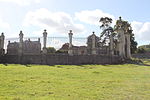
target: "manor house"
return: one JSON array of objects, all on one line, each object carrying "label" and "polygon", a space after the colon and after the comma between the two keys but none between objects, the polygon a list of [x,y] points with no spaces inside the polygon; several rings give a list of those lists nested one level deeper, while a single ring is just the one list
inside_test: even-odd
[{"label": "manor house", "polygon": [[[119,20],[117,20],[113,33],[110,34],[107,43],[106,42],[102,42],[100,37],[96,36],[94,32],[89,36],[87,38],[87,46],[77,46],[73,45],[73,33],[71,29],[68,34],[69,36],[68,42],[65,50],[67,50],[68,54],[48,54],[47,51],[47,34],[48,34],[46,30],[44,30],[43,35],[43,47],[41,47],[40,37],[37,41],[31,41],[30,39],[26,40],[24,40],[24,35],[22,31],[20,31],[19,38],[19,42],[14,42],[8,41],[7,50],[6,54],[4,48],[4,42],[5,38],[4,33],[1,34],[0,39],[0,53],[1,57],[0,61],[2,62],[9,63],[21,63],[50,64],[97,64],[112,63],[116,63],[120,61],[122,60],[120,59],[129,59],[131,58],[130,47],[130,34],[132,33],[132,29],[130,25],[127,21],[122,20],[120,16]],[[114,35],[115,32],[115,37]],[[63,49],[65,48],[60,48]]]}]

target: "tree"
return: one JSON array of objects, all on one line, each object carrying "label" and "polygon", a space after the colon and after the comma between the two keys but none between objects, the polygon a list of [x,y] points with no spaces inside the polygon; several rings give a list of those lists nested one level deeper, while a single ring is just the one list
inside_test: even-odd
[{"label": "tree", "polygon": [[47,49],[47,53],[55,53],[56,51],[57,50],[53,47],[48,47]]},{"label": "tree", "polygon": [[134,34],[132,33],[131,32],[130,38],[131,44],[130,48],[131,50],[131,54],[132,54],[136,53],[137,49],[137,46],[138,44],[135,40]]},{"label": "tree", "polygon": [[137,51],[137,53],[145,53],[146,52],[145,48],[138,48]]},{"label": "tree", "polygon": [[57,50],[56,53],[63,54],[68,54],[68,51],[62,50]]},{"label": "tree", "polygon": [[100,22],[103,24],[99,27],[103,29],[103,31],[100,36],[101,40],[103,36],[103,42],[102,40],[103,43],[108,42],[110,42],[106,40],[109,40],[110,36],[110,35],[113,31],[113,28],[110,26],[112,22],[112,19],[108,17],[104,17],[100,18],[100,19],[99,23]]},{"label": "tree", "polygon": [[101,28],[105,28],[106,29],[111,26],[109,25],[112,23],[112,19],[108,17],[104,17],[100,18],[100,21],[98,21],[102,23],[103,24],[99,27]]},{"label": "tree", "polygon": [[[100,37],[101,39],[103,36],[103,41],[102,42],[104,43],[108,41],[109,43],[108,39],[109,41],[110,35],[111,33],[114,39],[116,34],[114,33],[114,29],[110,26],[112,22],[112,19],[108,17],[102,17],[99,22],[100,22],[103,24],[99,27],[103,29],[103,31]],[[130,46],[131,52],[131,54],[136,53],[137,49],[137,41],[136,43],[134,35],[131,30],[130,42],[131,40],[131,46],[130,44],[131,48]],[[130,26],[130,24],[126,21],[122,21],[123,26],[126,26],[124,27],[129,28]],[[120,23],[118,22],[117,22],[118,24]],[[116,28],[118,28],[117,26]]]}]

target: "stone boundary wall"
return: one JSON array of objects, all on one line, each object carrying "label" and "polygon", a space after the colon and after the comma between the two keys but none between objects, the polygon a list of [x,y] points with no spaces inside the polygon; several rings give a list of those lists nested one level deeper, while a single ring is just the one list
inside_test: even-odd
[{"label": "stone boundary wall", "polygon": [[132,54],[132,57],[142,59],[150,59],[150,53],[143,53],[139,54]]},{"label": "stone boundary wall", "polygon": [[15,55],[5,55],[0,57],[1,59],[0,58],[0,63],[17,64],[35,64],[52,65],[73,65],[90,64],[120,64],[121,62],[121,60],[119,56],[114,56],[98,55],[72,55],[74,56],[66,55],[59,54],[57,55],[24,55],[20,57],[21,56]]}]

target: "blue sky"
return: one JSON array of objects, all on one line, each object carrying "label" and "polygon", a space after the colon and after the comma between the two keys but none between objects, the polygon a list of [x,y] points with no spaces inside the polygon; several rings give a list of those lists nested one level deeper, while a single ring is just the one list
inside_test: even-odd
[{"label": "blue sky", "polygon": [[150,36],[149,38],[150,30],[150,12],[149,14],[150,5],[149,7],[150,1],[148,0],[73,0],[19,0],[0,0],[0,32],[4,32],[6,37],[18,37],[19,31],[22,29],[26,37],[37,37],[42,36],[42,33],[44,29],[48,29],[49,36],[54,37],[66,36],[67,37],[68,30],[72,29],[75,37],[86,37],[92,33],[92,31],[95,31],[97,35],[100,35],[101,30],[99,29],[99,25],[98,21],[100,17],[106,16],[111,17],[114,19],[114,24],[116,19],[120,16],[125,20],[129,21],[133,27],[136,39],[138,41],[139,45],[144,44],[149,44]]}]

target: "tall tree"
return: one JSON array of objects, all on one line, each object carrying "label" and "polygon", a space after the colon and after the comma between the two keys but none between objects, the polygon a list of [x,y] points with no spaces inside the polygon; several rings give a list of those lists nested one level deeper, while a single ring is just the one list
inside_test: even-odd
[{"label": "tall tree", "polygon": [[101,42],[105,43],[107,40],[108,39],[110,38],[110,34],[113,32],[113,28],[111,27],[112,19],[108,17],[104,17],[100,18],[100,21],[98,22],[102,23],[100,27],[101,29],[102,27],[103,32],[101,33],[100,38],[104,37],[103,38],[103,41]]},{"label": "tall tree", "polygon": [[137,49],[137,47],[138,43],[135,41],[135,37],[133,33],[131,33],[130,37],[131,45],[130,50],[131,48],[131,54],[132,54],[136,53]]}]

